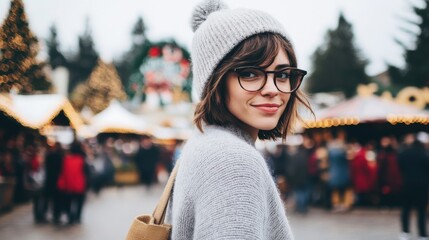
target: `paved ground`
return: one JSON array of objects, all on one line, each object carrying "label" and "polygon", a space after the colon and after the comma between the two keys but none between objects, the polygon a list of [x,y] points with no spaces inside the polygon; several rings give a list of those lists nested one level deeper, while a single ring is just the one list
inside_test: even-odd
[{"label": "paved ground", "polygon": [[[60,240],[95,240],[100,239],[111,240],[124,239],[129,226],[134,216],[140,213],[150,213],[162,192],[162,186],[157,186],[149,190],[139,186],[132,187],[114,188],[104,189],[98,197],[90,193],[84,209],[82,223],[78,225],[57,227],[50,224],[36,225],[32,222],[31,208],[30,204],[19,206],[9,213],[0,216],[0,240],[6,240],[43,240],[49,239]],[[363,239],[370,240],[389,240],[396,239],[399,231],[399,214],[398,210],[387,211],[358,209],[351,212],[338,214],[329,213],[319,209],[311,209],[308,215],[304,216],[289,213],[291,225],[297,240],[359,240]],[[413,218],[413,231],[415,228],[415,222]]]}]

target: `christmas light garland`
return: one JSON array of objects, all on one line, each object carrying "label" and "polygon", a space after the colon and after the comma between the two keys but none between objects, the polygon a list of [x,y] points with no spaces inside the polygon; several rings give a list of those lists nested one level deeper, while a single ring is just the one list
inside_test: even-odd
[{"label": "christmas light garland", "polygon": [[[359,118],[355,117],[346,117],[342,118],[332,118],[324,119],[313,121],[304,121],[305,124],[304,127],[309,129],[312,128],[327,128],[341,126],[350,126],[357,125],[362,122]],[[398,124],[403,123],[407,125],[414,124],[420,124],[429,125],[429,116],[421,115],[395,115],[391,114],[386,117],[386,121],[391,124],[394,125]]]}]

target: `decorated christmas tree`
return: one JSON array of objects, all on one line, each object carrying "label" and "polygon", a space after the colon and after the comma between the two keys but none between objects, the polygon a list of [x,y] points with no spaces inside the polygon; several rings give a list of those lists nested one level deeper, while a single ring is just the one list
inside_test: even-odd
[{"label": "decorated christmas tree", "polygon": [[115,68],[112,64],[107,64],[100,60],[99,59],[97,66],[91,74],[87,82],[85,93],[85,101],[84,105],[88,106],[94,113],[98,113],[108,107],[109,104],[112,99],[124,100],[126,99],[126,95],[120,79],[118,74]]},{"label": "decorated christmas tree", "polygon": [[0,66],[0,92],[8,92],[12,88],[16,88],[19,92],[26,93],[30,93],[36,90],[44,91],[49,89],[50,85],[42,69],[42,65],[35,60],[39,49],[37,37],[30,31],[28,21],[24,10],[24,6],[22,0],[12,0],[8,15],[1,27],[0,36],[0,49],[1,53]]}]

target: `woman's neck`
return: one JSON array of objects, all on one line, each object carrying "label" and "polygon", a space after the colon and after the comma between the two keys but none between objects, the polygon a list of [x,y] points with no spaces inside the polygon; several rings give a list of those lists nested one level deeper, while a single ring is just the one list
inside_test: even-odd
[{"label": "woman's neck", "polygon": [[253,142],[256,142],[256,138],[257,140],[259,130],[250,126],[246,124],[242,124],[238,126],[240,129],[246,133],[252,138]]}]

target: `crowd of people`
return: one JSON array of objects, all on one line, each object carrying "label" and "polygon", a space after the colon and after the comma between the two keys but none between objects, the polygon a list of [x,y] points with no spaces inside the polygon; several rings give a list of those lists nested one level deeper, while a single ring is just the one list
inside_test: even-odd
[{"label": "crowd of people", "polygon": [[400,138],[392,136],[383,136],[377,141],[350,141],[347,137],[345,131],[340,131],[317,133],[310,135],[303,135],[302,144],[296,145],[278,145],[274,154],[269,155],[269,162],[272,167],[273,173],[285,202],[294,199],[294,211],[303,214],[307,213],[309,205],[319,206],[334,212],[345,212],[350,210],[354,207],[364,207],[401,208],[401,221],[403,234],[408,235],[410,231],[410,213],[412,209],[417,209],[417,221],[420,236],[426,236],[426,214],[428,202],[429,184],[429,141],[427,133],[407,134]]},{"label": "crowd of people", "polygon": [[[425,228],[425,217],[428,200],[429,178],[429,143],[427,134],[409,134],[399,139],[393,136],[383,136],[377,141],[358,142],[349,140],[344,131],[303,134],[301,144],[277,145],[276,151],[265,155],[284,200],[290,203],[293,199],[295,212],[306,214],[310,205],[322,207],[333,212],[346,212],[358,206],[395,208],[402,207],[401,218],[403,232],[409,232],[409,218],[411,209],[417,208],[418,224],[423,235]],[[98,194],[104,186],[114,183],[115,165],[115,157],[132,164],[139,176],[139,183],[149,187],[159,179],[160,169],[169,174],[180,153],[182,143],[163,146],[154,143],[150,136],[142,136],[134,142],[136,145],[128,158],[115,151],[114,139],[109,138],[101,144],[93,144],[87,141],[76,141],[66,146],[48,140],[42,137],[24,133],[5,139],[0,150],[0,177],[4,179],[13,179],[14,185],[13,201],[17,203],[29,201],[33,202],[34,222],[39,223],[52,222],[56,224],[66,223],[71,224],[80,223],[86,194],[89,189]]]},{"label": "crowd of people", "polygon": [[162,146],[154,143],[152,138],[145,135],[135,138],[128,142],[110,137],[103,139],[75,140],[69,144],[61,144],[40,135],[36,132],[23,132],[15,134],[0,134],[0,183],[5,186],[0,194],[0,203],[7,198],[10,198],[8,206],[0,204],[0,211],[8,210],[17,204],[32,202],[34,223],[46,223],[51,222],[56,225],[80,223],[84,204],[87,192],[92,190],[97,196],[104,187],[115,184],[115,173],[123,165],[130,165],[138,175],[138,183],[149,187],[158,181],[160,172],[164,172],[167,177],[172,168],[173,155],[175,154],[175,145]]},{"label": "crowd of people", "polygon": [[[401,202],[401,193],[411,180],[414,184],[429,184],[428,156],[429,147],[425,133],[419,135],[424,142],[416,138],[416,134],[409,134],[401,139],[391,136],[382,136],[378,142],[374,141],[361,142],[357,141],[349,141],[344,131],[339,131],[332,133],[318,133],[311,135],[303,135],[302,144],[296,145],[277,145],[276,151],[269,156],[274,174],[285,199],[292,195],[296,201],[296,211],[306,213],[308,204],[315,204],[334,211],[348,211],[354,206],[372,206],[395,207],[399,206]],[[420,160],[416,160],[418,153],[422,156]],[[411,166],[421,166],[417,169],[412,169]]]},{"label": "crowd of people", "polygon": [[21,133],[14,136],[8,137],[5,144],[0,148],[0,176],[4,181],[13,183],[13,203],[16,204],[32,201],[33,205],[33,216],[36,223],[47,223],[49,215],[53,224],[62,224],[62,215],[66,215],[66,220],[68,224],[79,223],[87,189],[90,187],[90,176],[91,170],[86,158],[86,154],[81,143],[76,141],[64,147],[57,142],[50,142],[45,138],[33,133]]}]

